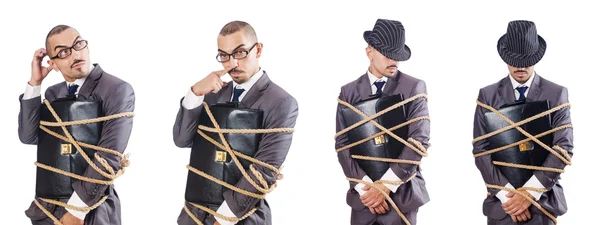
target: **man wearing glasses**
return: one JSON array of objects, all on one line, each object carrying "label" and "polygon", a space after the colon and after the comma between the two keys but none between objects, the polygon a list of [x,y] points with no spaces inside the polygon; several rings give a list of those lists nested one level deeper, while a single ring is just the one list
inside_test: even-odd
[{"label": "man wearing glasses", "polygon": [[[259,60],[264,45],[258,41],[254,29],[248,23],[241,21],[234,21],[225,25],[218,36],[218,48],[217,61],[221,63],[224,69],[212,72],[189,88],[180,103],[180,107],[173,128],[173,137],[175,145],[181,148],[191,148],[190,166],[203,171],[240,189],[254,193],[261,194],[247,179],[240,175],[240,169],[232,162],[229,155],[219,158],[217,153],[222,153],[222,149],[216,147],[198,134],[198,125],[207,123],[209,127],[213,127],[203,106],[203,102],[210,106],[221,104],[237,105],[232,109],[240,114],[219,115],[217,109],[211,110],[215,118],[225,118],[218,124],[223,128],[234,126],[239,129],[253,129],[257,127],[245,126],[248,121],[243,121],[242,116],[258,111],[262,112],[262,120],[248,120],[257,124],[259,129],[284,128],[294,128],[298,112],[298,107],[296,99],[273,82],[259,64]],[[264,200],[245,195],[191,172],[188,175],[185,206],[177,220],[179,225],[206,224],[211,225],[216,224],[271,225],[271,213],[268,203]],[[292,133],[268,133],[257,136],[238,134],[226,134],[226,139],[235,151],[243,152],[253,158],[279,168],[286,158],[292,139]],[[275,173],[261,165],[252,164],[266,182],[270,188],[277,178]],[[225,220],[189,203],[203,206],[225,217],[236,218],[234,222]],[[247,167],[250,163],[244,159],[238,157],[250,177],[257,177]],[[220,78],[228,72],[233,82],[225,82]],[[220,138],[215,134],[217,142],[222,143]]]},{"label": "man wearing glasses", "polygon": [[[64,154],[58,157],[63,157],[65,153],[54,149],[54,146],[43,146],[49,135],[42,139],[40,128],[40,117],[44,114],[41,102],[41,83],[47,77],[51,70],[61,73],[65,81],[48,87],[45,93],[45,99],[52,103],[69,97],[75,101],[102,102],[97,105],[98,111],[107,116],[124,112],[133,112],[135,99],[133,88],[130,84],[106,72],[97,64],[90,64],[88,44],[75,29],[65,25],[57,25],[49,32],[46,38],[46,47],[36,50],[33,57],[31,77],[24,93],[19,97],[20,102],[19,123],[18,132],[21,142],[25,144],[38,145],[38,160],[53,160],[39,158],[45,154],[53,154],[48,152],[57,151]],[[89,207],[99,202],[103,197],[109,196],[103,203],[93,210],[85,212],[62,207],[42,201],[38,201],[42,207],[58,219],[65,225],[83,224],[90,225],[121,225],[121,208],[119,199],[113,185],[104,185],[81,181],[57,174],[51,174],[55,180],[50,182],[66,182],[70,193],[52,199],[78,207]],[[132,128],[132,117],[123,117],[103,122],[95,138],[99,141],[94,145],[123,153],[127,145]],[[31,220],[33,225],[50,225],[55,224],[33,201],[30,207],[25,213]],[[45,193],[54,192],[66,193],[58,187],[40,184],[40,175],[44,170],[38,168],[37,186],[36,193],[36,198],[48,198],[38,194],[41,192]],[[95,151],[99,156],[107,161],[114,171],[121,169],[121,161],[119,157],[99,151]],[[83,161],[84,166],[79,175],[98,180],[108,180]],[[60,115],[64,115],[63,110],[72,115],[90,113],[90,108],[83,108],[69,109],[54,108]],[[85,125],[77,125],[81,128],[69,128],[71,134],[74,138],[80,133],[85,133]],[[89,155],[90,159],[101,168],[104,168],[94,155]],[[42,66],[42,59],[49,55],[48,67]],[[66,157],[78,158],[74,147],[71,155]],[[66,161],[78,168],[77,162]],[[59,160],[55,160],[56,165],[66,162]],[[48,195],[59,196],[51,193]],[[59,133],[63,133],[59,127]]]}]

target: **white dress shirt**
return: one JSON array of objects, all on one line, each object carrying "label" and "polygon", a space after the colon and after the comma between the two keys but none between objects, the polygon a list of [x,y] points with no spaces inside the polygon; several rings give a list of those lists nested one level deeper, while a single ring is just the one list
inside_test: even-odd
[{"label": "white dress shirt", "polygon": [[[31,99],[36,97],[41,96],[41,85],[36,86],[32,86],[27,83],[25,92],[22,99],[25,100]],[[79,207],[90,207],[82,201],[76,192],[74,192],[70,198],[67,203],[67,204]],[[77,95],[79,92],[87,77],[82,78],[78,79],[71,83],[65,81],[65,90],[72,84],[77,84],[78,87],[75,93]],[[79,219],[84,220],[88,212],[84,212],[71,209],[65,209],[71,214]],[[94,67],[92,64],[90,70],[90,72]]]},{"label": "white dress shirt", "polygon": [[[376,82],[385,81],[384,85],[382,87],[382,91],[384,90],[387,84],[388,77],[384,76],[380,77],[382,78],[378,78],[369,71],[367,70],[368,77],[371,85],[372,94],[376,94],[377,88],[374,84]],[[391,166],[381,178],[381,180],[385,180],[394,181],[400,180],[400,178],[392,171]],[[365,185],[361,183],[359,183],[355,186],[355,190],[359,193],[360,197],[366,193],[363,189]],[[400,185],[390,184],[383,184],[389,189],[394,193],[395,193]],[[366,175],[361,179],[364,181],[371,183],[373,182],[371,178]]]},{"label": "white dress shirt", "polygon": [[[237,84],[234,80],[233,82],[234,88],[243,88],[245,91],[237,98],[241,102],[246,95],[249,91],[265,72],[261,68],[257,73],[252,76],[249,80],[241,84]],[[201,106],[205,96],[198,96],[194,94],[190,88],[187,93],[182,102],[182,106],[189,110],[194,109],[197,107]],[[217,213],[221,214],[227,217],[237,217],[232,211],[225,200],[220,206],[217,211]],[[238,222],[234,222],[223,220],[217,217],[214,218],[222,225],[233,225]],[[230,99],[231,101],[233,97],[233,90]]]},{"label": "white dress shirt", "polygon": [[[526,86],[524,87],[528,87],[524,93],[525,98],[527,96],[531,87],[532,82],[535,75],[535,71],[528,80],[523,84],[522,84],[517,81],[510,75],[509,76],[515,95],[515,100],[519,100],[518,99],[520,95],[516,88]],[[545,188],[537,178],[534,174],[524,185],[524,187],[531,187],[545,189]],[[506,196],[509,192],[501,190],[495,196],[503,203],[507,202],[510,199]],[[540,199],[542,193],[534,191],[527,190],[535,199],[536,201]],[[511,189],[515,187],[508,183],[504,186]]]}]

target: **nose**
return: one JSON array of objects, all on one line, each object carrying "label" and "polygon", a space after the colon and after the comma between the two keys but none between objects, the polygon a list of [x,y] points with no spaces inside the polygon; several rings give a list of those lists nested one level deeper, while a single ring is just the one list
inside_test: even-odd
[{"label": "nose", "polygon": [[71,56],[73,59],[77,59],[77,60],[81,59],[81,52],[79,51],[71,50]]},{"label": "nose", "polygon": [[226,63],[228,63],[228,67],[229,66],[232,68],[236,68],[238,66],[238,62],[236,58],[235,60],[233,57]]}]

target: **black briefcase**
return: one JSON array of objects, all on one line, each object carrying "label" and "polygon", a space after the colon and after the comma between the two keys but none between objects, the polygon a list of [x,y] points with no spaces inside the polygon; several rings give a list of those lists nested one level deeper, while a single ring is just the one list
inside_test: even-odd
[{"label": "black briefcase", "polygon": [[[496,161],[535,166],[541,166],[550,152],[531,140],[523,144],[503,150],[499,152],[492,153],[491,158]],[[519,102],[502,106],[498,111],[514,122],[517,123],[523,120],[548,110],[550,109],[549,103],[546,99],[545,101]],[[521,188],[533,175],[533,170],[502,166],[497,167],[515,188]],[[528,138],[516,129],[511,129],[488,138],[489,146],[490,150],[517,142]],[[525,131],[534,136],[552,129],[551,124],[551,115],[547,115],[520,126]],[[494,131],[510,125],[510,124],[501,118],[494,112],[486,112],[484,116],[484,122],[487,134]],[[538,138],[541,142],[551,147],[553,139],[551,134]]]}]

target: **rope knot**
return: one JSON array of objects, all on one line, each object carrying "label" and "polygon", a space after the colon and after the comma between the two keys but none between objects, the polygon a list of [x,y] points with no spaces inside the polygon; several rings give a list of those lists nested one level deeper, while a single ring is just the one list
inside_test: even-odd
[{"label": "rope knot", "polygon": [[129,166],[130,165],[129,156],[130,154],[129,153],[125,155],[121,158],[121,164],[122,168],[125,168]]}]

